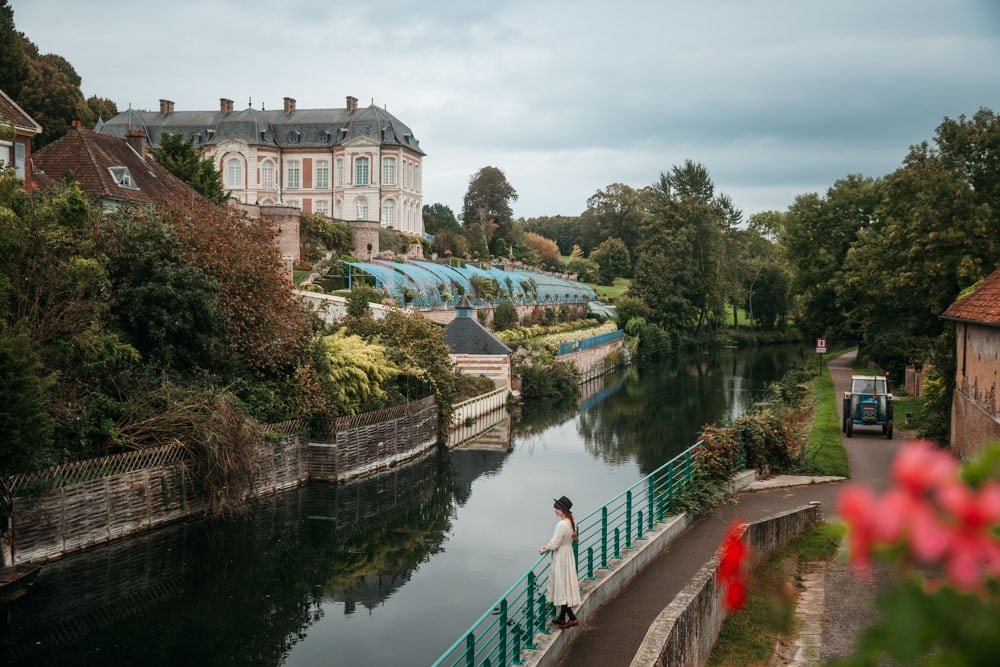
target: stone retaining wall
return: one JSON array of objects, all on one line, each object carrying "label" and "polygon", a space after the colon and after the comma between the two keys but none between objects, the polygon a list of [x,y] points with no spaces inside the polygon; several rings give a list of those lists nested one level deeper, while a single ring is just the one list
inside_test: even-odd
[{"label": "stone retaining wall", "polygon": [[[717,555],[702,567],[691,581],[658,616],[651,626],[630,666],[637,667],[684,665],[705,665],[708,660],[726,614],[722,604],[722,588],[717,576],[719,560]],[[811,504],[747,525],[744,536],[751,547],[754,567],[785,546],[805,529],[822,520],[819,504]]]}]

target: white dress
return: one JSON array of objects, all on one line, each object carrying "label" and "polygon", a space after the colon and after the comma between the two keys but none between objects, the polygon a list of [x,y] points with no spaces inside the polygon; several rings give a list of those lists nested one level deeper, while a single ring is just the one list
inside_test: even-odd
[{"label": "white dress", "polygon": [[573,548],[573,529],[568,519],[562,519],[556,525],[553,536],[547,546],[552,556],[548,580],[548,601],[557,606],[566,605],[573,607],[578,606],[581,601],[580,590]]}]

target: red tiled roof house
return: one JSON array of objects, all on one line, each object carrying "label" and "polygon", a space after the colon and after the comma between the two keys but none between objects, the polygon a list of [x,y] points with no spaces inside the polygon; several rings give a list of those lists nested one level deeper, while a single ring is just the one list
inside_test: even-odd
[{"label": "red tiled roof house", "polygon": [[953,397],[951,427],[951,447],[961,458],[968,458],[980,451],[987,442],[1000,439],[1000,407],[998,399],[998,390],[1000,383],[1000,269],[997,269],[965,295],[956,300],[942,316],[956,323],[956,387]]},{"label": "red tiled roof house", "polygon": [[34,120],[4,92],[0,89],[0,162],[5,167],[14,167],[18,177],[24,180],[26,189],[33,189],[33,178],[31,164],[31,145],[33,138],[42,132],[41,126]]},{"label": "red tiled roof house", "polygon": [[153,159],[142,154],[141,137],[124,139],[87,130],[74,123],[73,127],[62,137],[39,150],[33,158],[34,168],[41,182],[55,181],[70,173],[87,195],[98,200],[107,208],[114,208],[125,203],[156,204],[194,202],[201,199],[200,195],[186,183],[172,174]]}]

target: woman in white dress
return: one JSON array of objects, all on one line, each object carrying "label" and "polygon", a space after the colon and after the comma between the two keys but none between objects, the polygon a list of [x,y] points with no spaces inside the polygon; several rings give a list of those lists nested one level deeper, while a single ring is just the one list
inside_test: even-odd
[{"label": "woman in white dress", "polygon": [[581,599],[573,545],[577,540],[576,526],[571,511],[572,503],[565,495],[554,501],[555,514],[559,518],[552,538],[549,543],[539,549],[539,553],[551,552],[552,556],[548,580],[548,593],[549,601],[560,609],[558,618],[552,620],[553,624],[561,628],[566,628],[578,625],[578,621],[571,608],[580,605]]}]

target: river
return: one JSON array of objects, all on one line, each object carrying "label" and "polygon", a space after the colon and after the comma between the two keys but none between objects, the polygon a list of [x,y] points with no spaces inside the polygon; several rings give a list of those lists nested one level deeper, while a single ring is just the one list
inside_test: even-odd
[{"label": "river", "polygon": [[736,417],[799,359],[816,356],[807,346],[773,346],[746,350],[727,349],[688,355],[651,368],[631,369],[588,385],[579,406],[526,406],[519,417],[502,421],[491,433],[452,452],[438,452],[379,477],[339,486],[317,484],[264,498],[248,518],[226,522],[190,521],[90,549],[45,565],[30,594],[1,610],[0,646],[4,664],[114,667],[129,665],[237,665],[305,667],[429,665],[537,559],[537,548],[549,539],[554,523],[552,498],[570,496],[579,519],[693,443],[703,425]]}]

